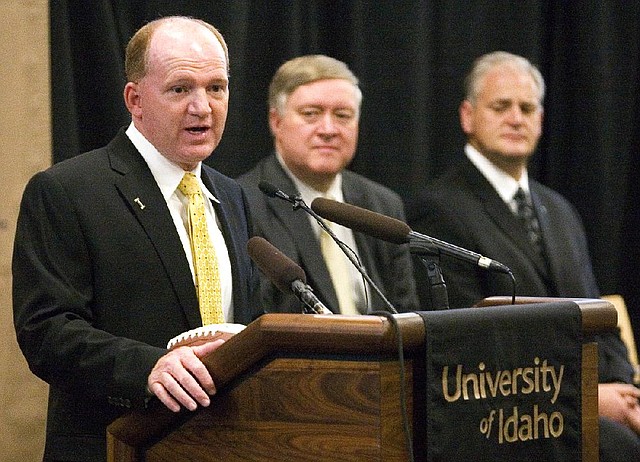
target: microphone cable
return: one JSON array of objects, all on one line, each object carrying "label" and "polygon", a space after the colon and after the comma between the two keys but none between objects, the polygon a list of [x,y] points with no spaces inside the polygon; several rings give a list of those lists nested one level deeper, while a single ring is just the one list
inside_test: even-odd
[{"label": "microphone cable", "polygon": [[413,439],[409,423],[407,402],[406,397],[407,392],[406,385],[404,350],[401,330],[393,314],[387,311],[375,311],[368,314],[384,317],[389,321],[392,326],[396,336],[397,352],[399,367],[400,393],[400,409],[402,417],[402,422],[403,432],[410,462],[414,462]]},{"label": "microphone cable", "polygon": [[368,284],[378,295],[381,298],[388,309],[389,313],[395,314],[399,313],[373,281],[363,268],[360,262],[355,256],[355,252],[335,235],[320,216],[308,206],[300,196],[297,196],[293,198],[296,202],[293,207],[295,210],[299,208],[303,210],[312,216],[316,220],[323,230],[327,232],[336,243],[351,262],[361,274]]},{"label": "microphone cable", "polygon": [[512,271],[509,269],[508,273],[511,279],[512,291],[512,297],[511,295],[512,301],[512,305],[516,305],[516,280],[514,275]]},{"label": "microphone cable", "polygon": [[360,273],[363,280],[363,284],[365,300],[365,305],[369,307],[369,289],[367,288],[369,280],[365,278],[366,272],[361,269],[362,265],[356,252],[348,245],[338,238],[335,234],[322,218],[318,216],[315,212],[311,210],[300,196],[296,196],[292,199],[297,202],[293,205],[293,210],[302,209],[313,217],[324,232],[326,232],[338,246]]},{"label": "microphone cable", "polygon": [[293,210],[301,209],[314,218],[320,226],[336,243],[354,266],[360,273],[369,286],[377,293],[387,307],[389,312],[393,314],[399,313],[373,281],[364,269],[361,264],[355,256],[355,252],[347,245],[338,238],[325,223],[322,217],[309,207],[299,195],[293,197],[285,193],[269,183],[262,180],[259,185],[259,189],[265,194],[270,197],[276,197],[291,203],[293,206]]}]

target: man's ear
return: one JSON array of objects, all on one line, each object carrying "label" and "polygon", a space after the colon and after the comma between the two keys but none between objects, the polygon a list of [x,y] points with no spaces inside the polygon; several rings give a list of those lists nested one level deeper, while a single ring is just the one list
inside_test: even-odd
[{"label": "man's ear", "polygon": [[471,102],[465,99],[461,104],[459,110],[459,114],[461,126],[464,133],[467,134],[471,133],[473,130],[473,116],[474,108]]},{"label": "man's ear", "polygon": [[273,108],[270,108],[269,113],[269,125],[272,135],[276,134],[282,118],[277,109]]},{"label": "man's ear", "polygon": [[538,136],[541,136],[542,132],[542,128],[544,121],[544,111],[542,108],[540,111],[540,121],[539,125],[540,129],[540,134],[539,132]]},{"label": "man's ear", "polygon": [[129,82],[125,85],[123,95],[125,104],[130,113],[135,117],[140,117],[142,111],[141,106],[140,95],[138,89],[138,84],[133,82]]}]

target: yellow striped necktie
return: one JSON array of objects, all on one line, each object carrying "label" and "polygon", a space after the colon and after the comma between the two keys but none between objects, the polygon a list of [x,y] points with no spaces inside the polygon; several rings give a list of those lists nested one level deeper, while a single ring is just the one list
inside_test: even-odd
[{"label": "yellow striped necktie", "polygon": [[187,215],[188,219],[188,228],[194,267],[196,288],[203,325],[224,323],[224,316],[222,306],[222,302],[220,278],[216,254],[207,229],[204,198],[196,177],[193,173],[185,173],[178,188],[188,199]]}]

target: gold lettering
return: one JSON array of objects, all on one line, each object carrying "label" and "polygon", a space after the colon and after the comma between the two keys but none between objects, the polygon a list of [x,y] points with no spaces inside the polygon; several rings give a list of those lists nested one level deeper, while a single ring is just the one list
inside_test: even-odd
[{"label": "gold lettering", "polygon": [[465,400],[495,398],[499,396],[507,397],[511,395],[538,393],[551,393],[550,402],[555,404],[561,391],[564,374],[564,365],[556,366],[551,365],[545,360],[534,357],[534,367],[519,367],[509,370],[487,371],[484,362],[479,362],[477,372],[464,373],[464,365],[458,364],[455,369],[455,374],[450,366],[444,366],[442,373],[442,386],[444,398],[448,402],[454,402],[461,398]]},{"label": "gold lettering", "polygon": [[486,392],[485,376],[486,377],[490,377],[490,373],[485,373],[483,372],[485,368],[485,364],[481,362],[482,363],[479,363],[478,367],[481,373],[479,375],[479,384],[480,394],[481,398],[485,399],[487,397]]},{"label": "gold lettering", "polygon": [[560,365],[559,372],[557,376],[556,376],[555,372],[555,368],[552,368],[552,376],[554,383],[554,394],[551,400],[551,403],[555,403],[558,397],[561,387],[564,369],[564,365]]},{"label": "gold lettering", "polygon": [[469,395],[468,388],[470,382],[473,389],[473,395],[476,399],[480,399],[479,387],[478,382],[478,378],[476,374],[464,374],[462,380],[462,391],[464,400],[469,400]]},{"label": "gold lettering", "polygon": [[494,379],[493,375],[488,372],[486,373],[487,377],[487,381],[489,385],[490,395],[495,398],[497,396],[499,381],[497,377]]},{"label": "gold lettering", "polygon": [[549,438],[549,424],[548,417],[546,413],[538,413],[538,405],[534,405],[534,420],[535,424],[534,431],[534,438],[537,439],[540,437],[539,432],[539,427],[541,420],[543,423],[544,438]]},{"label": "gold lettering", "polygon": [[544,360],[540,369],[541,375],[542,373],[543,389],[546,393],[547,392],[551,390],[551,386],[548,382],[548,377],[550,373],[553,368],[551,366],[551,368],[547,366],[547,360]]},{"label": "gold lettering", "polygon": [[552,412],[550,416],[544,412],[540,412],[537,404],[533,406],[533,415],[525,414],[520,414],[518,407],[513,407],[513,411],[512,415],[506,418],[503,409],[498,409],[498,444],[511,443],[518,441],[536,440],[542,438],[548,439],[549,437],[557,438],[561,436],[564,430],[564,419],[561,413],[556,411]]},{"label": "gold lettering", "polygon": [[518,368],[513,370],[512,384],[512,388],[511,393],[513,394],[517,394],[518,392],[517,387],[519,382],[518,377],[522,376],[523,369],[522,368]]},{"label": "gold lettering", "polygon": [[499,379],[500,383],[500,389],[503,396],[509,396],[510,394],[510,388],[512,380],[511,377],[511,373],[508,371],[502,371],[501,370]]},{"label": "gold lettering", "polygon": [[535,387],[534,385],[534,381],[531,376],[534,374],[534,368],[528,367],[523,369],[522,379],[525,384],[521,391],[524,394],[529,394],[533,392]]},{"label": "gold lettering", "polygon": [[455,391],[453,395],[449,395],[448,374],[449,366],[444,366],[442,376],[442,385],[443,393],[444,397],[447,402],[454,402],[460,398],[461,390],[461,384],[462,366],[458,365],[456,370]]},{"label": "gold lettering", "polygon": [[530,415],[523,414],[520,419],[520,424],[518,428],[518,439],[521,441],[525,441],[533,439],[532,432],[532,420]]},{"label": "gold lettering", "polygon": [[564,428],[563,416],[559,411],[554,411],[549,418],[549,426],[550,432],[553,437],[557,438],[562,435]]},{"label": "gold lettering", "polygon": [[514,407],[512,416],[508,417],[505,422],[502,432],[504,436],[504,440],[509,443],[516,442],[518,435],[517,436],[518,418],[518,407]]}]

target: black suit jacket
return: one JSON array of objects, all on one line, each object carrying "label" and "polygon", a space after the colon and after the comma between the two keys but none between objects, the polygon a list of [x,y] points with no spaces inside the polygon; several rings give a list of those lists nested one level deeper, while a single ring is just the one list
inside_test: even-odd
[{"label": "black suit jacket", "polygon": [[[250,204],[255,234],[263,237],[302,267],[306,273],[307,281],[321,301],[330,309],[337,311],[338,303],[328,270],[322,256],[319,243],[314,233],[307,214],[302,210],[293,210],[291,204],[277,198],[269,198],[258,189],[260,181],[266,181],[287,193],[294,195],[298,193],[293,182],[282,168],[275,156],[271,155],[263,159],[249,172],[241,176],[238,180],[245,190]],[[355,232],[354,236],[361,261],[368,274],[388,300],[400,311],[416,310],[418,306],[410,256],[408,246],[392,244]],[[344,170],[343,175],[343,193],[345,202],[405,221],[403,202],[398,195],[389,189],[350,171]],[[291,312],[300,313],[304,306],[292,295],[284,295],[263,276],[261,289],[265,311]],[[385,310],[386,306],[375,292],[367,288],[373,310]]]},{"label": "black suit jacket", "polygon": [[[583,298],[599,298],[599,292],[592,269],[583,227],[576,209],[558,193],[530,179],[531,195],[543,236],[546,261],[536,253],[527,238],[525,229],[484,176],[465,156],[462,162],[426,188],[424,194],[407,208],[412,229],[462,247],[503,263],[511,269],[515,278],[517,295]],[[512,282],[508,275],[490,272],[470,264],[443,255],[439,260],[448,293],[451,308],[469,307],[483,298],[495,295],[511,296]],[[630,382],[633,372],[627,360],[626,350],[618,335],[612,334],[601,337],[600,360],[600,378],[602,382],[619,381]],[[423,306],[430,306],[431,297],[424,269],[419,263],[416,267],[416,277]]]},{"label": "black suit jacket", "polygon": [[[197,299],[188,262],[165,201],[147,165],[122,130],[106,147],[64,161],[32,177],[24,192],[16,233],[13,263],[14,318],[18,341],[32,371],[50,385],[46,448],[46,456],[56,460],[105,460],[105,427],[126,409],[145,405],[147,377],[157,360],[164,354],[167,341],[177,334],[201,325]],[[259,314],[251,300],[259,279],[245,249],[250,232],[245,200],[240,185],[203,164],[203,182],[221,202],[215,205],[232,263],[235,322],[248,323]]]}]

